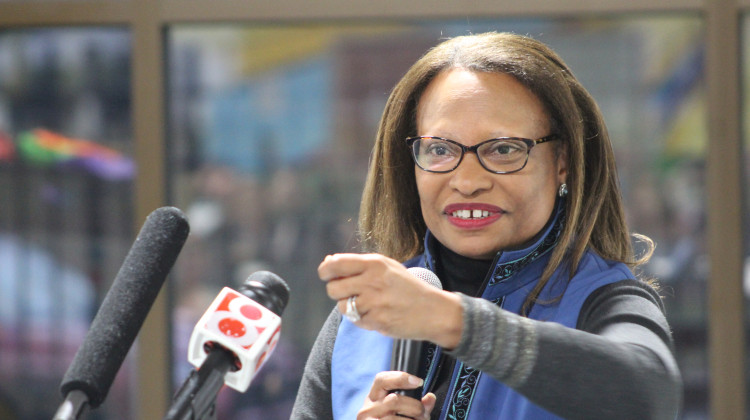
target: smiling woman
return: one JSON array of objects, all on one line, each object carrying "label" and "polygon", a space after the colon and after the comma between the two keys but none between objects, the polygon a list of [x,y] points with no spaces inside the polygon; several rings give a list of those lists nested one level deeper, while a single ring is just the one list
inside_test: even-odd
[{"label": "smiling woman", "polygon": [[[329,316],[310,355],[292,416],[296,419],[359,419],[408,417],[418,419],[674,418],[680,409],[681,377],[672,352],[672,340],[661,300],[651,284],[636,277],[631,270],[649,259],[651,248],[639,260],[634,257],[615,170],[614,154],[598,106],[557,54],[537,40],[508,33],[490,33],[453,38],[435,47],[414,64],[393,90],[382,117],[360,210],[360,232],[373,254],[339,254],[326,257],[317,269],[338,309]],[[419,372],[388,371],[393,338],[427,340]],[[445,290],[432,288],[409,273],[408,267],[425,267],[437,273]],[[421,399],[392,393],[393,389],[420,389]],[[523,159],[506,157],[518,153]]]}]

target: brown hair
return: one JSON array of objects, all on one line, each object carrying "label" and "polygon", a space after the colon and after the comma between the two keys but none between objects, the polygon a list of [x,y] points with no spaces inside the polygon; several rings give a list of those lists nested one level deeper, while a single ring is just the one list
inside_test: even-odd
[{"label": "brown hair", "polygon": [[426,230],[420,207],[414,172],[414,165],[404,139],[416,134],[415,116],[417,104],[423,91],[439,72],[453,68],[465,68],[473,71],[503,73],[513,76],[540,99],[546,108],[552,130],[559,136],[566,151],[568,173],[566,181],[569,192],[566,201],[566,223],[542,277],[528,298],[526,306],[534,301],[553,273],[562,264],[566,264],[572,275],[586,249],[590,248],[604,258],[625,263],[632,268],[648,260],[653,250],[653,242],[645,236],[633,235],[645,243],[647,249],[642,258],[636,259],[626,224],[612,147],[606,127],[597,104],[558,55],[543,43],[528,37],[507,33],[484,33],[453,38],[443,42],[429,51],[410,68],[391,93],[381,119],[361,203],[359,218],[360,238],[366,251],[378,252],[402,262],[423,252],[423,240]]}]

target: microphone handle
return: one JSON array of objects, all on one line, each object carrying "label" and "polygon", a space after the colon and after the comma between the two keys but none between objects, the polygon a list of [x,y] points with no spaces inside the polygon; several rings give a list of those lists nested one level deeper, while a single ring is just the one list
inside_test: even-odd
[{"label": "microphone handle", "polygon": [[[414,375],[418,375],[420,366],[424,343],[424,341],[403,339],[397,339],[394,343],[391,364],[392,370],[405,372]],[[394,390],[395,393],[420,400],[422,396],[422,387],[414,389],[398,390]]]},{"label": "microphone handle", "polygon": [[[394,340],[391,361],[391,371],[402,371],[419,377],[421,368],[426,361],[423,357],[423,353],[425,349],[426,342],[417,340],[399,339]],[[434,287],[442,290],[442,285],[439,279],[435,273],[423,267],[411,267],[407,269],[412,275]],[[420,400],[423,392],[423,387],[409,390],[397,390],[391,391],[398,394],[408,396]]]},{"label": "microphone handle", "polygon": [[234,354],[225,349],[217,346],[212,348],[205,360],[197,370],[193,369],[175,395],[173,402],[163,420],[205,420],[216,419],[216,412],[215,408],[216,398],[224,383],[224,376],[235,364]]}]

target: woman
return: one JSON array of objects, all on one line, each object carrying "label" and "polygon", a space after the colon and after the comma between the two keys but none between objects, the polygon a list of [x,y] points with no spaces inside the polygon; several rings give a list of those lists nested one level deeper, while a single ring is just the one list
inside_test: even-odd
[{"label": "woman", "polygon": [[[392,92],[382,118],[360,210],[360,231],[369,254],[340,254],[326,257],[317,270],[337,308],[325,322],[309,358],[292,418],[540,419],[557,418],[628,419],[675,418],[680,406],[681,382],[660,297],[647,282],[637,279],[632,270],[647,259],[634,256],[624,216],[610,141],[597,105],[556,54],[537,40],[506,33],[490,33],[453,38],[431,50],[411,68]],[[393,337],[428,341],[428,360],[419,375],[388,371]],[[412,276],[406,267],[423,266],[437,273],[445,290],[436,289]],[[420,400],[390,391],[423,388]],[[651,251],[652,241],[639,236]]]}]

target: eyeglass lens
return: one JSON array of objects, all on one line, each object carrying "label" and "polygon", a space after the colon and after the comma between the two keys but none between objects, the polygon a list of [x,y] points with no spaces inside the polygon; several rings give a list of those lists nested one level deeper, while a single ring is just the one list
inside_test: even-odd
[{"label": "eyeglass lens", "polygon": [[[439,172],[446,172],[455,169],[461,161],[464,150],[468,148],[457,143],[446,139],[432,138],[420,138],[415,140],[412,146],[416,163],[424,170]],[[494,172],[513,172],[521,169],[525,164],[529,149],[524,141],[516,139],[497,139],[479,144],[476,153],[482,165],[487,169]]]}]

